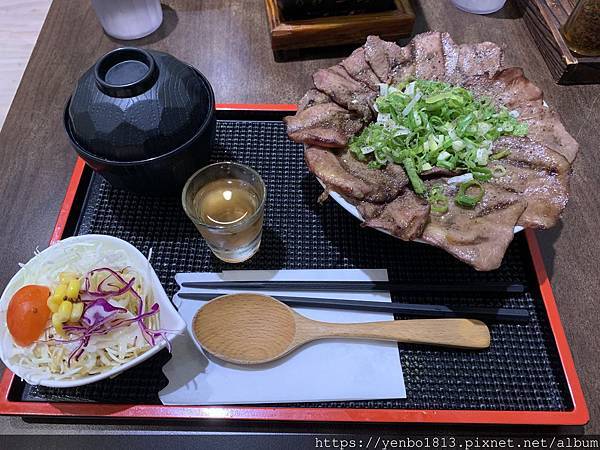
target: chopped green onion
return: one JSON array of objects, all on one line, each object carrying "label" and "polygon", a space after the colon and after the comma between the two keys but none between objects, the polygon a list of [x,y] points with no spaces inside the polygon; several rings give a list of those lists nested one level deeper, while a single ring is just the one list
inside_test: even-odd
[{"label": "chopped green onion", "polygon": [[453,100],[460,103],[462,102],[462,99],[458,96],[454,94],[451,92],[443,92],[438,94],[429,96],[425,99],[425,103],[428,104],[434,104],[444,100]]},{"label": "chopped green onion", "polygon": [[463,183],[469,181],[473,179],[473,174],[471,173],[467,173],[465,174],[449,178],[447,181],[448,184],[458,184]]},{"label": "chopped green onion", "polygon": [[437,159],[438,163],[440,161],[444,161],[451,157],[452,155],[448,152],[444,150],[438,155]]},{"label": "chopped green onion", "polygon": [[408,158],[403,160],[403,164],[406,171],[409,179],[414,190],[418,194],[423,194],[425,191],[425,187],[424,183],[418,175],[417,172],[416,167],[412,159]]},{"label": "chopped green onion", "polygon": [[[484,193],[484,189],[478,181],[474,180],[470,180],[460,185],[458,194],[455,199],[455,203],[460,206],[471,208],[475,207],[483,197]],[[468,195],[466,191],[470,188],[477,188],[477,195]]]},{"label": "chopped green onion", "polygon": [[498,160],[511,154],[507,149],[492,154],[493,142],[501,136],[524,136],[527,132],[527,124],[517,120],[516,115],[503,106],[497,107],[489,98],[476,96],[465,88],[438,81],[416,79],[404,81],[394,86],[380,85],[380,96],[376,99],[375,108],[378,113],[378,121],[371,123],[359,135],[352,138],[349,145],[350,151],[357,159],[367,162],[370,168],[382,168],[391,163],[403,165],[413,188],[419,195],[425,195],[426,190],[419,174],[434,167],[470,173],[476,180],[485,181],[494,176],[488,165],[491,160]]},{"label": "chopped green onion", "polygon": [[422,96],[420,92],[417,92],[415,95],[408,104],[402,111],[402,115],[404,116],[408,116],[408,115],[413,109]]},{"label": "chopped green onion", "polygon": [[484,136],[485,135],[493,128],[492,125],[486,122],[481,122],[477,124],[478,129],[477,130],[477,131],[480,136]]},{"label": "chopped green onion", "polygon": [[513,135],[518,136],[526,136],[528,132],[528,128],[527,124],[523,123],[516,123],[512,131]]},{"label": "chopped green onion", "polygon": [[491,151],[485,148],[478,148],[476,154],[476,161],[478,165],[483,166],[487,165],[488,161],[488,158],[491,152]]},{"label": "chopped green onion", "polygon": [[500,165],[495,165],[492,169],[492,175],[497,178],[500,177],[504,176],[506,173],[506,169],[504,166]]},{"label": "chopped green onion", "polygon": [[431,211],[436,213],[443,214],[448,211],[448,198],[443,192],[443,186],[437,185],[432,187],[428,194],[428,198],[430,205]]},{"label": "chopped green onion", "polygon": [[473,173],[473,178],[479,181],[487,181],[491,179],[492,177],[492,171],[486,167],[474,167],[471,171],[472,175]]},{"label": "chopped green onion", "polygon": [[510,155],[510,151],[507,149],[505,149],[501,151],[493,154],[490,157],[490,159],[495,160],[501,159],[506,157]]},{"label": "chopped green onion", "polygon": [[456,166],[452,162],[445,160],[439,160],[436,162],[436,166],[450,170],[454,170]]},{"label": "chopped green onion", "polygon": [[463,141],[459,140],[456,140],[452,142],[452,148],[455,152],[459,152],[461,150],[465,148],[465,144]]},{"label": "chopped green onion", "polygon": [[432,212],[442,214],[446,213],[448,210],[448,200],[446,197],[445,200],[437,199],[435,201],[431,202],[430,209]]}]

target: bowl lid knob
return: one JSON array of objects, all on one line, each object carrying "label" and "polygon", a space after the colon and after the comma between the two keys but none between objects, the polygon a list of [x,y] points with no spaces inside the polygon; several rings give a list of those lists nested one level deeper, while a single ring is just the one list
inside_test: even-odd
[{"label": "bowl lid knob", "polygon": [[116,49],[108,53],[98,60],[94,68],[94,74],[96,82],[100,90],[107,95],[120,98],[137,96],[151,88],[157,80],[158,74],[158,68],[154,59],[150,53],[140,48],[128,47]]}]

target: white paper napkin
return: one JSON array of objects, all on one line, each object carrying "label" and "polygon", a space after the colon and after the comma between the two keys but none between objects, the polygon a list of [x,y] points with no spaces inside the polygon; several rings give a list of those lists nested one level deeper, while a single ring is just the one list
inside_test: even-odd
[{"label": "white paper napkin", "polygon": [[[233,365],[204,354],[191,339],[190,325],[195,312],[206,302],[180,299],[176,294],[174,302],[188,326],[186,335],[179,336],[173,343],[172,359],[162,368],[170,383],[158,394],[164,405],[197,405],[300,402],[400,398],[406,398],[404,382],[397,344],[392,342],[349,340],[323,340],[306,345],[280,360],[257,367]],[[359,281],[364,280],[387,281],[387,270],[352,270],[235,271],[209,273],[177,274],[176,282],[232,280],[251,281],[276,280],[289,281],[306,280]],[[302,307],[294,310],[315,320],[338,322],[365,322],[394,319],[392,314]],[[270,292],[261,290],[262,294],[355,299],[388,302],[392,301],[388,293],[296,292]],[[225,294],[233,291],[219,290]],[[191,291],[184,288],[180,292]]]}]

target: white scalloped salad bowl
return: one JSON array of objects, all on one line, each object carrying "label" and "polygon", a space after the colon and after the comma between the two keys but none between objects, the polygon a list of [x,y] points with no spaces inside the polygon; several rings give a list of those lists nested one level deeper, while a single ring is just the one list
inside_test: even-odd
[{"label": "white scalloped salad bowl", "polygon": [[160,310],[160,328],[171,331],[167,334],[168,342],[184,331],[186,324],[170,301],[154,270],[144,255],[130,243],[112,236],[91,234],[67,238],[49,247],[35,256],[18,271],[9,282],[0,298],[0,357],[5,365],[16,375],[20,377],[30,384],[37,384],[49,387],[66,388],[77,387],[113,377],[134,366],[150,358],[167,345],[167,341],[163,339],[157,340],[156,344],[140,355],[120,365],[99,374],[85,376],[77,379],[65,380],[51,378],[33,379],[25,374],[23,367],[10,361],[8,355],[4,355],[5,345],[5,339],[12,339],[8,331],[6,320],[6,311],[10,300],[16,291],[26,284],[25,280],[27,271],[35,270],[71,245],[85,243],[102,243],[106,248],[123,250],[135,268],[143,268],[147,276],[146,282],[150,283],[153,301],[159,304]]}]

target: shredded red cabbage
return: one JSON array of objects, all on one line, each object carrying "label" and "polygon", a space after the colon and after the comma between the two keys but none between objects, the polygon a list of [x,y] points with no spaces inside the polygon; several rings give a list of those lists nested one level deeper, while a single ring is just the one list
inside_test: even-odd
[{"label": "shredded red cabbage", "polygon": [[[150,307],[148,311],[144,311],[144,300],[134,288],[135,277],[128,281],[119,272],[106,267],[91,270],[85,275],[83,289],[80,297],[84,304],[84,311],[82,315],[80,325],[66,325],[62,328],[76,336],[72,339],[64,340],[53,339],[52,341],[62,343],[80,343],[70,354],[68,360],[69,367],[72,360],[79,360],[93,335],[105,335],[116,329],[137,323],[144,338],[150,346],[154,346],[158,338],[164,339],[171,352],[171,346],[165,335],[171,331],[162,329],[156,330],[151,329],[144,323],[145,319],[159,313],[160,307],[156,302]],[[129,292],[136,298],[138,303],[137,314],[133,317],[126,318],[121,315],[128,312],[127,308],[117,307],[108,302],[112,298]],[[90,279],[96,272],[108,272],[107,276],[99,283],[96,290],[92,292]],[[123,287],[119,287],[106,281],[114,277]],[[117,289],[105,289],[106,284]]]}]

